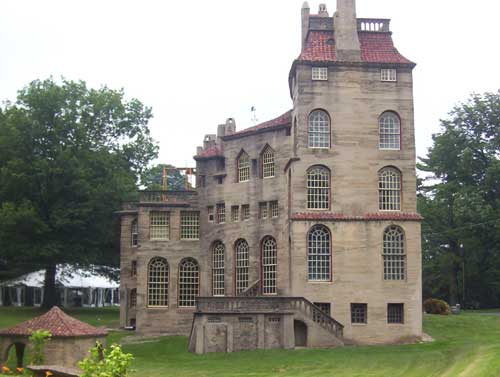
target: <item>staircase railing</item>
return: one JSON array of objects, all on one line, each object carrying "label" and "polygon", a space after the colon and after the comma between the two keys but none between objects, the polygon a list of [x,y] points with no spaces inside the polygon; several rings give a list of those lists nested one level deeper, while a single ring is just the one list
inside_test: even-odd
[{"label": "staircase railing", "polygon": [[249,311],[256,312],[269,313],[287,311],[298,311],[305,315],[320,326],[340,338],[342,338],[344,326],[319,308],[303,297],[278,297],[256,296],[238,296],[236,297],[198,297],[196,305],[198,313],[244,313]]},{"label": "staircase railing", "polygon": [[244,290],[237,295],[239,297],[255,297],[259,296],[260,290],[260,280],[261,279],[257,280],[251,284]]}]

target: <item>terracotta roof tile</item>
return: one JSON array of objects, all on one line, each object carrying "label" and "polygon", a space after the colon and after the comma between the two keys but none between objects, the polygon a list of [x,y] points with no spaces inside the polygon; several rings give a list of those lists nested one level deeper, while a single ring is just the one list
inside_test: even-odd
[{"label": "terracotta roof tile", "polygon": [[[361,58],[363,62],[377,63],[413,64],[412,62],[401,55],[395,47],[390,32],[358,32],[361,50]],[[309,31],[308,38],[306,44],[298,59],[300,61],[323,62],[336,62],[337,58],[335,48],[335,44],[328,44],[327,41],[334,38],[334,32],[330,31]]]},{"label": "terracotta roof tile", "polygon": [[107,335],[107,331],[104,329],[97,328],[73,318],[66,314],[59,308],[55,306],[46,313],[40,316],[24,322],[8,329],[0,330],[0,335],[29,336],[36,330],[46,330],[50,331],[53,337],[78,337],[99,336],[103,336]]},{"label": "terracotta roof tile", "polygon": [[201,153],[195,156],[195,160],[197,158],[199,159],[217,157],[223,157],[223,154],[221,150],[217,147],[212,147],[205,150]]},{"label": "terracotta roof tile", "polygon": [[285,113],[274,119],[270,120],[249,128],[224,136],[224,138],[230,138],[234,136],[241,136],[258,132],[269,130],[275,128],[284,126],[291,125],[292,119],[292,110],[290,110]]},{"label": "terracotta roof tile", "polygon": [[339,213],[328,213],[306,212],[296,213],[292,215],[292,220],[315,221],[322,221],[320,220],[329,221],[420,221],[424,219],[420,214],[416,213],[370,213],[360,216],[349,216]]}]

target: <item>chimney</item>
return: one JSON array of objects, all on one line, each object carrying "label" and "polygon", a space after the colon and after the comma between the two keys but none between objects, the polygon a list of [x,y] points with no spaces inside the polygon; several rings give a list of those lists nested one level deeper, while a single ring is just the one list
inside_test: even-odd
[{"label": "chimney", "polygon": [[301,43],[302,49],[303,51],[306,42],[309,25],[310,9],[309,5],[307,1],[306,0],[303,4],[301,12],[302,24],[302,39]]},{"label": "chimney", "polygon": [[337,0],[337,10],[334,16],[335,39],[337,56],[340,61],[360,61],[361,59],[360,43],[359,43],[355,0]]}]

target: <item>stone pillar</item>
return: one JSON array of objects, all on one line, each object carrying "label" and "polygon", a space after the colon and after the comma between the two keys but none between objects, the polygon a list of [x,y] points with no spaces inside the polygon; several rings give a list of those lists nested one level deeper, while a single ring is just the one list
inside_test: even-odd
[{"label": "stone pillar", "polygon": [[340,61],[361,61],[361,55],[360,44],[358,36],[356,12],[356,5],[355,0],[337,0],[337,10],[334,17],[334,23],[336,50],[337,56]]},{"label": "stone pillar", "polygon": [[286,314],[281,318],[283,318],[282,337],[282,345],[284,349],[294,349],[295,345],[294,322],[294,318],[293,314]]}]

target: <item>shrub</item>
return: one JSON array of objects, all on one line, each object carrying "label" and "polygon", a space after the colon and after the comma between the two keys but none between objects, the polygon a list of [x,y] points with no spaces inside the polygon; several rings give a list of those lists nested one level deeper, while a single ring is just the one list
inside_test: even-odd
[{"label": "shrub", "polygon": [[445,301],[438,299],[430,298],[426,300],[425,300],[423,304],[425,312],[429,314],[449,315],[451,312],[449,305]]},{"label": "shrub", "polygon": [[31,364],[34,365],[40,365],[44,363],[44,350],[46,343],[50,340],[52,335],[49,331],[45,330],[38,330],[33,332],[29,339],[32,345],[32,349]]},{"label": "shrub", "polygon": [[133,359],[132,354],[124,353],[119,345],[113,344],[107,349],[103,348],[101,344],[98,342],[95,347],[90,350],[90,356],[79,363],[79,366],[84,372],[81,377],[124,377],[128,376],[131,363]]}]

